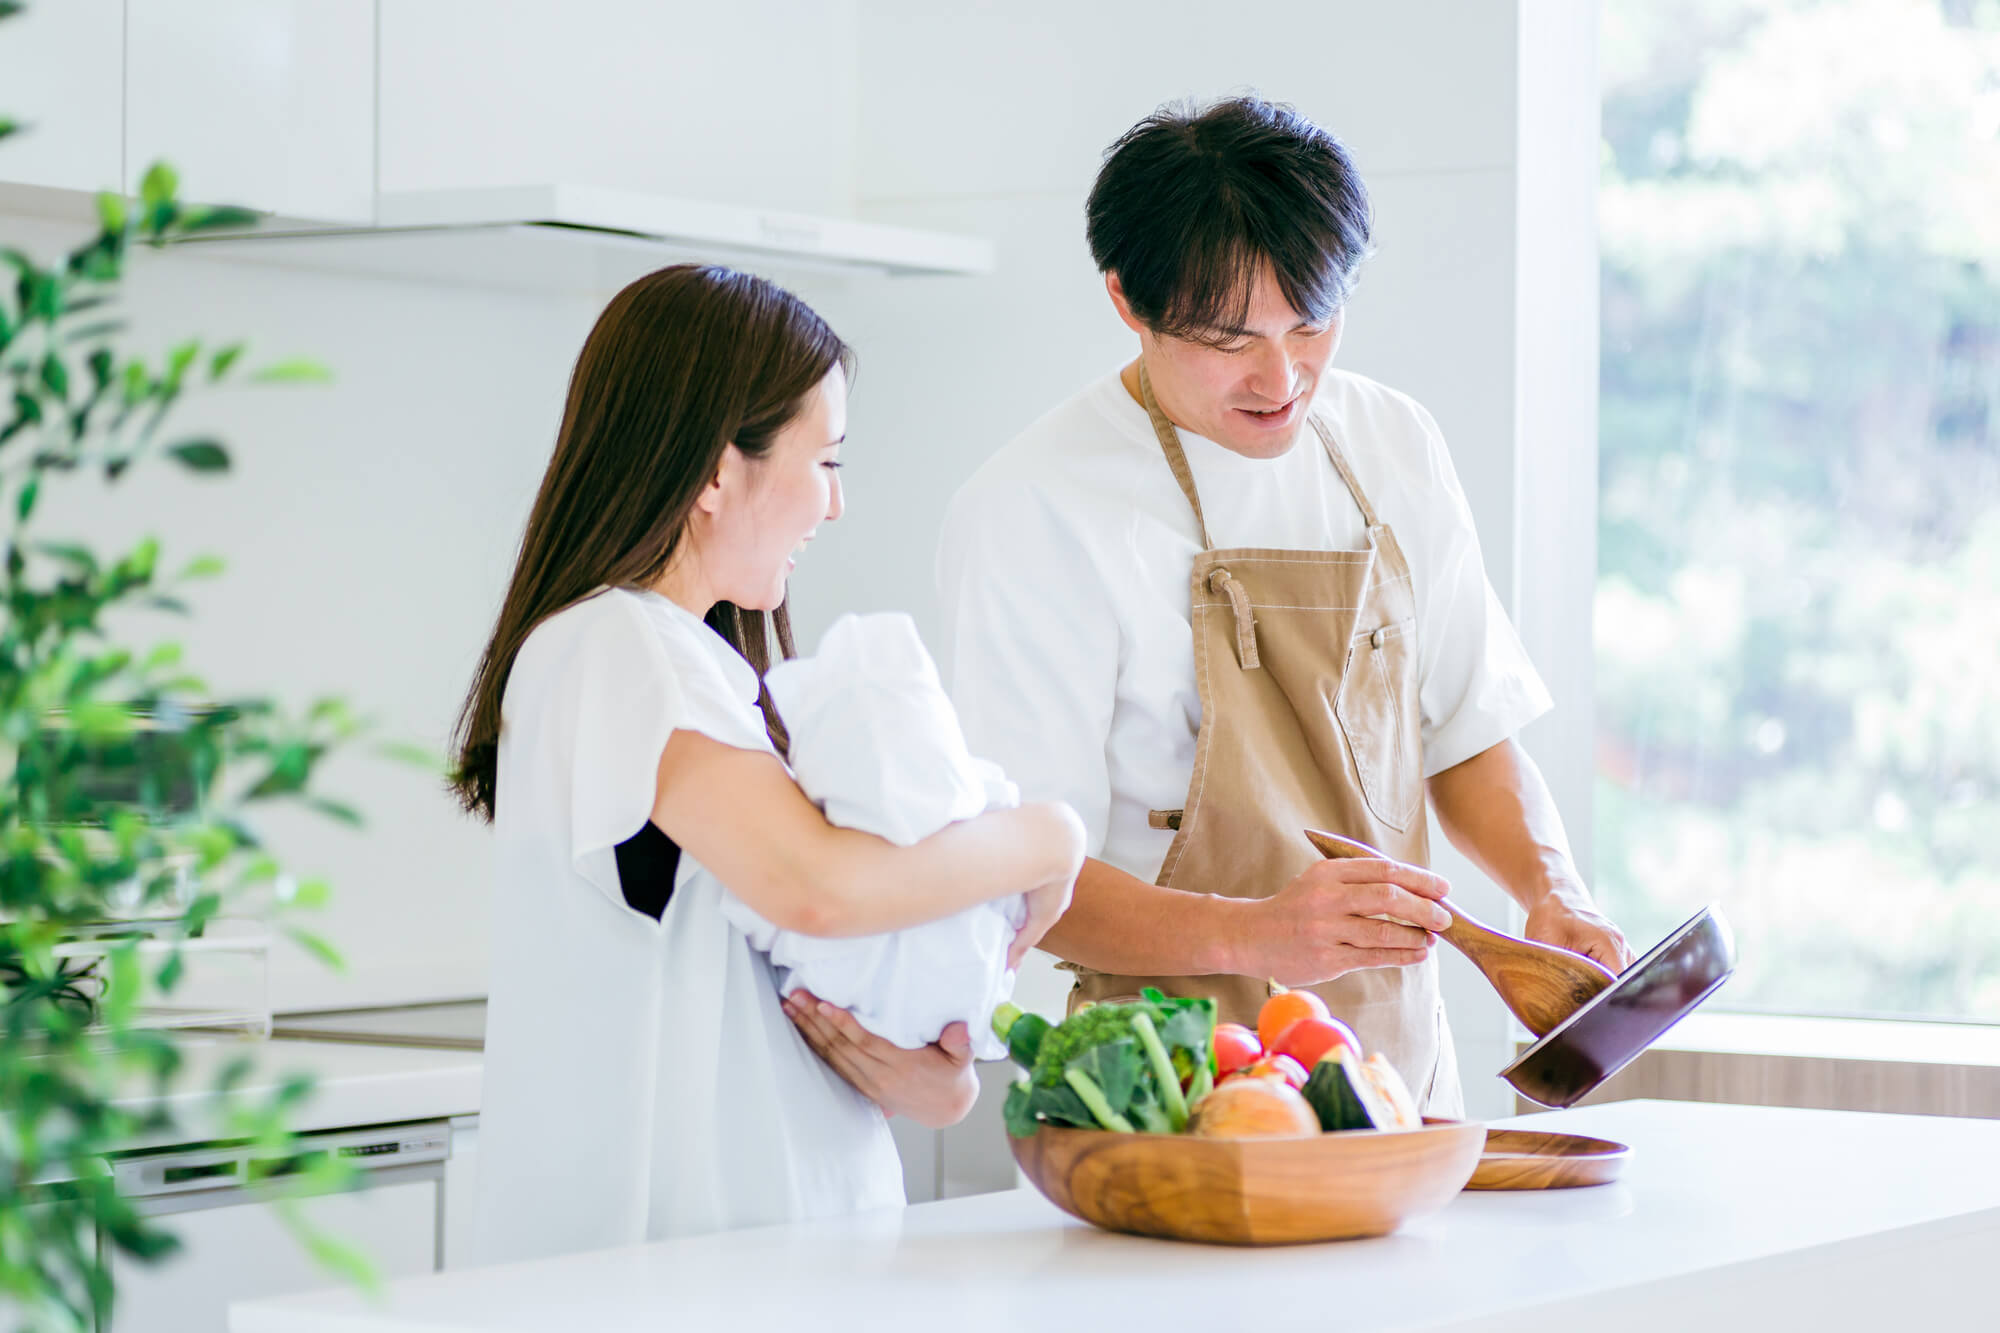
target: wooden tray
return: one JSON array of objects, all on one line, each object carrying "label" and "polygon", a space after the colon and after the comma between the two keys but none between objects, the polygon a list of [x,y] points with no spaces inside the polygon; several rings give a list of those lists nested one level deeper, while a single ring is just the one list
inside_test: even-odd
[{"label": "wooden tray", "polygon": [[1621,1177],[1632,1155],[1629,1146],[1609,1140],[1552,1132],[1504,1129],[1489,1129],[1478,1165],[1464,1188],[1471,1190],[1517,1190],[1569,1188],[1607,1184]]},{"label": "wooden tray", "polygon": [[1414,1218],[1441,1210],[1463,1189],[1479,1157],[1486,1130],[1478,1123],[1441,1122],[1406,1131],[1348,1131],[1292,1140],[1239,1141],[1045,1127],[1029,1138],[1009,1138],[1016,1161],[1033,1184],[1064,1212],[1105,1229],[1165,1238],[1238,1245],[1273,1245],[1384,1235]]}]

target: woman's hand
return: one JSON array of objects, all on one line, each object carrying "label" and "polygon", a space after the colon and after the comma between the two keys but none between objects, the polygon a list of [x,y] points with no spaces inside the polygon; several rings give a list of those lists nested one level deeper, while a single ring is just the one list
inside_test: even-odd
[{"label": "woman's hand", "polygon": [[887,1116],[904,1115],[928,1128],[940,1129],[962,1120],[977,1099],[978,1086],[968,1030],[963,1022],[948,1025],[938,1042],[918,1050],[906,1050],[866,1030],[852,1015],[801,990],[784,997],[784,1009],[815,1052],[858,1091],[878,1105]]},{"label": "woman's hand", "polygon": [[1068,910],[1075,882],[1085,857],[1086,830],[1077,814],[1064,802],[1044,802],[1022,807],[1019,813],[1043,826],[1037,834],[1048,838],[1052,849],[1059,849],[1062,866],[1054,878],[1025,892],[1026,916],[1008,952],[1008,967],[1017,970],[1028,953]]}]

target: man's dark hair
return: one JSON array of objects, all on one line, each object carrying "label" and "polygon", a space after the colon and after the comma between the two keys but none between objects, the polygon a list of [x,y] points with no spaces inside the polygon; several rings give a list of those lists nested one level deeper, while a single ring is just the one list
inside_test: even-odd
[{"label": "man's dark hair", "polygon": [[1099,270],[1117,274],[1133,314],[1157,334],[1207,342],[1226,342],[1241,331],[1259,269],[1268,261],[1287,303],[1308,323],[1329,320],[1347,301],[1370,246],[1371,209],[1367,193],[1343,144],[1288,106],[1245,95],[1199,109],[1190,103],[1168,104],[1136,125],[1110,147],[1087,202],[1087,239]]}]

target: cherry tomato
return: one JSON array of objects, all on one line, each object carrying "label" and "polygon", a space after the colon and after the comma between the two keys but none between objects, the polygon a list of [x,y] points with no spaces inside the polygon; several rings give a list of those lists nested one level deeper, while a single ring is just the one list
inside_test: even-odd
[{"label": "cherry tomato", "polygon": [[1351,1029],[1337,1019],[1304,1018],[1287,1025],[1271,1048],[1274,1053],[1290,1056],[1309,1070],[1329,1051],[1338,1046],[1345,1046],[1357,1057],[1362,1054],[1360,1043]]},{"label": "cherry tomato", "polygon": [[1292,1057],[1282,1054],[1269,1054],[1241,1070],[1243,1076],[1278,1079],[1296,1090],[1303,1088],[1308,1078],[1307,1069]]},{"label": "cherry tomato", "polygon": [[1257,1021],[1258,1036],[1267,1051],[1272,1049],[1277,1036],[1290,1024],[1304,1018],[1330,1019],[1330,1014],[1323,1000],[1311,991],[1287,991],[1271,996],[1260,1009]]},{"label": "cherry tomato", "polygon": [[1263,1048],[1256,1033],[1244,1025],[1232,1023],[1217,1024],[1213,1043],[1218,1077],[1225,1076],[1250,1064],[1263,1055]]}]

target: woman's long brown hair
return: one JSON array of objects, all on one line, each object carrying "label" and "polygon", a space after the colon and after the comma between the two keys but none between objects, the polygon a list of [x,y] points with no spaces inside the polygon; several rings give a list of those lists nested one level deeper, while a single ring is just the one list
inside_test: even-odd
[{"label": "woman's long brown hair", "polygon": [[[678,552],[695,499],[717,474],[728,446],[758,458],[802,408],[805,397],[836,365],[851,369],[851,352],[826,323],[797,297],[762,279],[723,268],[683,265],[660,270],[633,282],[612,299],[587,338],[572,376],[558,439],[530,516],[498,621],[472,681],[453,736],[457,762],[449,784],[466,811],[492,820],[502,699],[517,653],[537,624],[600,587],[643,586],[656,582]],[[708,613],[707,621],[762,674],[770,662],[766,615],[723,602]],[[772,616],[782,656],[793,654],[788,617],[782,605]],[[766,696],[765,714],[781,747],[784,736]]]}]

